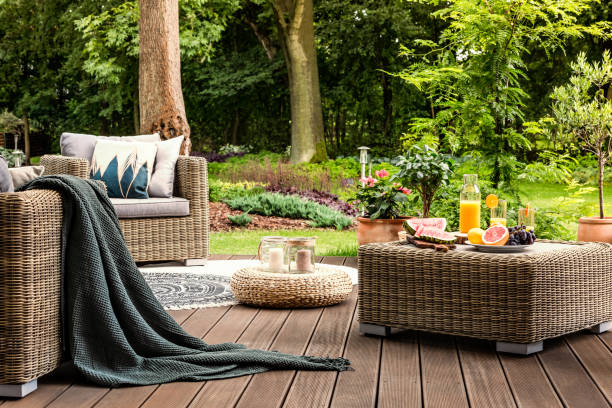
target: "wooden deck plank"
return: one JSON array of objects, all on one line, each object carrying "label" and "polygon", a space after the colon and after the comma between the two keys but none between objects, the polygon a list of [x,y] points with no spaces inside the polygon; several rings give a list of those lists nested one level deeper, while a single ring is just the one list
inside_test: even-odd
[{"label": "wooden deck plank", "polygon": [[[208,381],[198,393],[192,402],[189,407],[199,408],[216,407],[232,407],[236,404],[249,382],[253,376],[244,376],[220,381]],[[286,320],[289,314],[289,310],[267,310],[263,309],[259,313],[244,333],[238,340],[238,342],[245,345],[250,348],[259,349],[268,349]]]},{"label": "wooden deck plank", "polygon": [[415,332],[409,331],[404,331],[383,339],[378,390],[378,407],[384,408],[407,407],[420,407],[422,400],[418,340]]},{"label": "wooden deck plank", "polygon": [[577,333],[567,336],[565,338],[570,347],[575,354],[605,397],[612,407],[612,353],[596,336],[584,333]]},{"label": "wooden deck plank", "polygon": [[489,342],[460,338],[458,341],[459,355],[469,400],[472,407],[494,407],[499,408],[516,406],[512,393],[508,384],[503,370],[497,355],[493,349],[493,345]]},{"label": "wooden deck plank", "polygon": [[345,257],[337,256],[326,256],[322,259],[321,263],[332,265],[343,265],[345,260]]},{"label": "wooden deck plank", "polygon": [[500,358],[507,377],[508,382],[514,394],[517,404],[521,408],[554,408],[563,406],[547,376],[540,364],[536,356],[513,356],[508,354],[500,353]]},{"label": "wooden deck plank", "polygon": [[338,376],[332,399],[330,406],[334,408],[359,408],[374,407],[376,404],[378,375],[380,364],[380,356],[382,344],[382,340],[377,337],[362,336],[359,332],[359,324],[357,313],[355,313],[353,319],[344,354],[344,358],[351,360],[351,367],[356,371],[348,371]]},{"label": "wooden deck plank", "polygon": [[[253,319],[257,315],[258,309],[251,308],[244,306],[238,305],[232,307],[215,326],[206,333],[202,333],[206,342],[213,344],[237,340]],[[204,386],[205,382],[174,382],[176,383],[163,384],[150,396],[142,406],[145,407],[160,407],[164,408],[169,407],[185,407],[189,404],[200,389]],[[201,309],[205,311],[210,309]],[[191,334],[196,335],[192,331]]]},{"label": "wooden deck plank", "polygon": [[585,371],[562,338],[548,340],[545,344],[544,350],[537,355],[540,360],[557,393],[566,407],[571,407],[590,408],[609,407],[604,397]]},{"label": "wooden deck plank", "polygon": [[228,259],[233,260],[252,260],[256,258],[256,256],[250,255],[233,255]]},{"label": "wooden deck plank", "polygon": [[607,346],[610,351],[612,351],[612,330],[611,330],[604,333],[598,335],[599,339]]},{"label": "wooden deck plank", "polygon": [[[101,399],[95,406],[97,408],[112,408],[121,406],[123,408],[139,407],[160,385],[145,386],[114,388]],[[230,307],[218,307],[220,308],[200,309],[189,309],[192,313],[183,321],[177,320],[186,331],[191,334],[196,336],[201,337],[213,327],[228,311]],[[176,313],[181,311],[172,311]]]},{"label": "wooden deck plank", "polygon": [[468,402],[454,338],[449,336],[425,333],[419,333],[419,337],[424,407],[457,407],[468,407]]},{"label": "wooden deck plank", "polygon": [[231,255],[215,254],[211,254],[210,256],[209,254],[208,260],[229,260],[231,257]]},{"label": "wooden deck plank", "polygon": [[[311,340],[306,353],[308,355],[337,357],[343,354],[344,348],[352,317],[355,312],[357,297],[357,290],[353,290],[348,299],[344,302],[334,306],[326,307]],[[300,408],[313,407],[318,408],[328,406],[338,372],[327,371],[321,372],[299,371],[296,375],[283,406]]]},{"label": "wooden deck plank", "polygon": [[344,261],[343,265],[348,267],[357,268],[358,266],[357,258],[355,257],[346,257]]},{"label": "wooden deck plank", "polygon": [[[295,376],[296,371],[271,371],[255,375],[248,385],[237,405],[238,408],[267,408],[280,407]],[[318,321],[323,311],[322,308],[292,310],[270,349],[293,354],[304,354]]]}]

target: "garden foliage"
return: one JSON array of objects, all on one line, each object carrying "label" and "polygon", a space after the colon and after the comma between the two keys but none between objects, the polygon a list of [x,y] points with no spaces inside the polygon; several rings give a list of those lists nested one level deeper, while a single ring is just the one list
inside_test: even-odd
[{"label": "garden foliage", "polygon": [[264,187],[260,184],[246,181],[236,183],[226,182],[215,179],[211,179],[209,182],[209,201],[214,202],[219,202],[225,200],[232,199],[246,195],[252,195],[259,194],[265,191]]},{"label": "garden foliage", "polygon": [[429,0],[433,4],[445,4],[442,8],[432,14],[447,26],[442,32],[438,41],[422,40],[418,50],[405,48],[404,55],[412,61],[411,65],[397,75],[423,93],[429,102],[430,108],[428,115],[415,118],[411,124],[410,133],[436,141],[442,149],[459,154],[476,151],[491,170],[491,179],[498,188],[503,183],[511,183],[517,174],[516,153],[528,151],[533,148],[531,141],[521,132],[521,125],[525,120],[525,106],[529,96],[525,90],[524,82],[528,77],[525,57],[535,50],[544,50],[547,56],[558,50],[564,50],[570,40],[587,36],[610,38],[610,23],[601,21],[591,25],[580,24],[578,17],[596,4],[597,0],[536,0],[532,1],[514,0],[490,0],[486,1],[454,0],[441,3],[437,0]]},{"label": "garden foliage", "polygon": [[353,220],[340,212],[319,204],[305,200],[296,196],[286,196],[279,194],[269,193],[257,194],[259,195],[237,197],[226,202],[231,208],[267,216],[275,216],[296,219],[305,219],[310,220],[309,224],[313,227],[334,227],[339,230],[346,228],[352,225]]},{"label": "garden foliage", "polygon": [[439,188],[448,185],[453,173],[453,163],[447,156],[439,153],[425,144],[423,147],[417,146],[413,146],[407,155],[401,156],[397,159],[397,166],[401,169],[393,178],[400,181],[405,185],[414,188],[419,194],[423,206],[422,217],[429,217],[431,205]]},{"label": "garden foliage", "polygon": [[252,220],[252,219],[248,214],[247,212],[237,215],[228,215],[228,219],[231,223],[236,225],[239,226],[245,226],[249,224]]}]

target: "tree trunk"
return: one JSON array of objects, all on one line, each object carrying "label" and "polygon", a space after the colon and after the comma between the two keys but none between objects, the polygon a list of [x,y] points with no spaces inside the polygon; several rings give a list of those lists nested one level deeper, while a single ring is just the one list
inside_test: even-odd
[{"label": "tree trunk", "polygon": [[288,71],[291,113],[291,162],[295,163],[324,160],[328,158],[324,138],[324,132],[317,59],[314,38],[313,11],[313,0],[272,0],[281,36],[281,43]]},{"label": "tree trunk", "polygon": [[191,149],[190,128],[187,122],[181,85],[178,0],[139,0],[140,7],[139,36],[140,51],[139,62],[140,133],[147,133],[158,132],[163,140],[183,135],[185,139],[181,148],[181,154],[189,155]]},{"label": "tree trunk", "polygon": [[24,145],[25,161],[25,165],[30,165],[30,157],[31,153],[30,142],[30,128],[29,121],[26,113],[23,114],[24,136]]},{"label": "tree trunk", "polygon": [[604,161],[602,157],[603,152],[600,152],[598,159],[598,179],[599,195],[600,217],[601,219],[605,218],[604,215],[604,199],[603,195],[604,179]]},{"label": "tree trunk", "polygon": [[240,113],[238,110],[235,112],[235,116],[232,128],[232,135],[231,144],[233,145],[237,145],[238,143],[238,133],[240,122]]},{"label": "tree trunk", "polygon": [[133,97],[133,119],[134,133],[135,135],[139,133],[140,126],[139,111],[139,93],[138,87],[137,84],[134,88]]}]

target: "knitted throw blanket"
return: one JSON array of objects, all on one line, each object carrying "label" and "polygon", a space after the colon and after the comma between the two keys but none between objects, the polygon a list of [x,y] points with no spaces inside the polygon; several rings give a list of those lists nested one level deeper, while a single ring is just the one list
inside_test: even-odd
[{"label": "knitted throw blanket", "polygon": [[90,380],[103,386],[144,385],[179,381],[198,381],[242,376],[270,370],[346,370],[350,362],[342,358],[326,358],[291,355],[268,351],[249,349],[240,344],[230,343],[211,345],[186,333],[162,307],[141,275],[126,245],[115,211],[104,190],[95,183],[71,176],[45,176],[34,180],[22,189],[51,189],[60,192],[63,200],[63,309],[62,314],[65,346],[77,370]]}]

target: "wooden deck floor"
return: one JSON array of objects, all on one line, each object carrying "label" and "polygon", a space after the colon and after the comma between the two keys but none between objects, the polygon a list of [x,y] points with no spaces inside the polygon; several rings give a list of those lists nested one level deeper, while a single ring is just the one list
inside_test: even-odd
[{"label": "wooden deck floor", "polygon": [[[347,357],[356,371],[340,373],[277,371],[226,380],[194,383],[176,383],[154,386],[109,389],[85,383],[68,365],[39,380],[39,390],[23,399],[0,402],[1,407],[98,407],[158,407],[171,408],[194,407],[220,408],[287,407],[388,407],[392,408],[415,407],[574,407],[579,408],[612,406],[612,331],[599,336],[581,333],[545,342],[545,350],[536,356],[518,357],[494,353],[492,343],[454,337],[412,332],[399,333],[387,339],[359,336],[356,312],[356,289],[349,300],[334,307],[302,310],[269,310],[240,306],[178,311],[170,313],[190,333],[210,343],[236,341],[254,348],[272,349],[290,353]],[[322,262],[356,266],[356,258],[326,257]],[[234,255],[233,259],[245,259]]]}]

